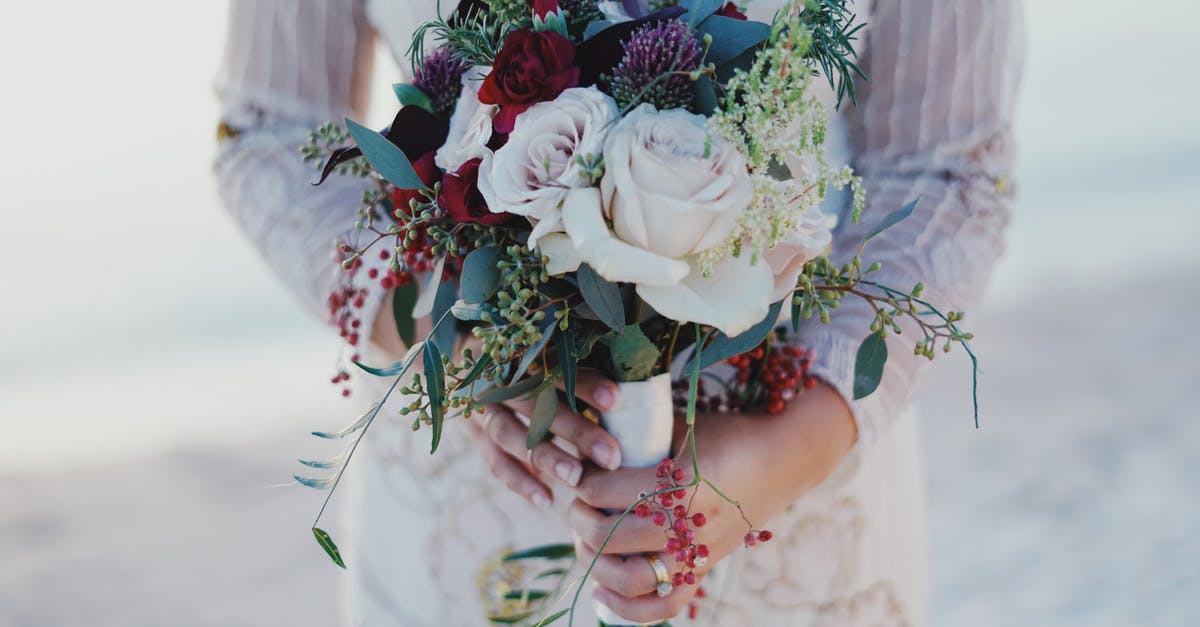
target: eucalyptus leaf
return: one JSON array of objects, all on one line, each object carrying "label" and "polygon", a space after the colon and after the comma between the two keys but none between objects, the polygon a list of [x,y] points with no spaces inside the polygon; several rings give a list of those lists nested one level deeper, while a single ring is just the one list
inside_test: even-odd
[{"label": "eucalyptus leaf", "polygon": [[393,89],[398,101],[401,106],[413,105],[421,108],[432,114],[436,114],[433,103],[427,94],[422,90],[414,85],[403,83],[393,84]]},{"label": "eucalyptus leaf", "polygon": [[325,439],[341,439],[359,430],[367,424],[380,407],[380,402],[375,402],[363,414],[351,423],[342,429],[336,432],[326,432],[314,431],[311,435]]},{"label": "eucalyptus leaf", "polygon": [[575,548],[573,544],[563,543],[554,543],[535,547],[511,553],[503,557],[503,561],[514,561],[537,558],[553,560],[570,559],[575,558]]},{"label": "eucalyptus leaf", "polygon": [[535,601],[545,599],[550,595],[550,591],[535,589],[517,589],[508,591],[503,595],[505,600],[516,601]]},{"label": "eucalyptus leaf", "polygon": [[714,85],[710,77],[706,74],[699,77],[693,84],[694,99],[693,104],[695,112],[706,116],[710,116],[717,109],[718,105],[717,97]]},{"label": "eucalyptus leaf", "polygon": [[564,388],[569,406],[575,413],[579,413],[575,394],[576,388],[578,361],[578,356],[576,338],[573,332],[568,329],[561,332],[557,343],[559,363],[563,378]]},{"label": "eucalyptus leaf", "polygon": [[540,386],[544,379],[542,376],[536,376],[521,380],[507,387],[500,388],[500,387],[490,389],[485,391],[476,398],[477,402],[484,405],[495,404],[516,398],[526,394],[532,391]]},{"label": "eucalyptus leaf", "polygon": [[327,489],[336,481],[337,475],[321,478],[314,478],[304,477],[300,475],[293,475],[293,478],[299,483],[307,487],[315,489]]},{"label": "eucalyptus leaf", "polygon": [[460,279],[462,298],[466,303],[484,303],[496,293],[499,287],[500,279],[500,271],[498,267],[499,257],[498,249],[494,246],[485,246],[474,250],[468,254],[464,261]]},{"label": "eucalyptus leaf", "polygon": [[601,278],[588,264],[581,264],[577,272],[577,276],[580,290],[585,301],[600,320],[615,331],[620,332],[624,329],[625,321],[624,306],[618,286]]},{"label": "eucalyptus leaf", "polygon": [[[700,356],[700,366],[702,370],[713,364],[754,349],[765,339],[777,322],[784,302],[782,299],[770,306],[767,316],[748,330],[732,338],[722,333],[718,333],[711,342],[704,346]],[[694,357],[685,366],[685,370],[692,368]]]},{"label": "eucalyptus leaf", "polygon": [[550,624],[565,616],[570,612],[571,608],[569,607],[561,610],[543,619],[536,623],[535,627],[542,627]]},{"label": "eucalyptus leaf", "polygon": [[466,377],[457,384],[456,390],[464,389],[468,387],[494,362],[490,355],[485,354],[478,358],[475,364]]},{"label": "eucalyptus leaf", "polygon": [[553,315],[548,315],[539,324],[542,334],[541,339],[533,345],[527,348],[520,361],[513,378],[520,379],[527,371],[532,364],[541,354],[543,350],[558,328]]},{"label": "eucalyptus leaf", "polygon": [[908,217],[910,216],[920,199],[918,197],[901,208],[890,213],[874,228],[865,236],[864,241],[869,240]]},{"label": "eucalyptus leaf", "polygon": [[498,624],[515,624],[522,623],[534,616],[534,612],[529,611],[507,616],[493,615],[487,615],[487,621]]},{"label": "eucalyptus leaf", "polygon": [[393,289],[392,312],[400,337],[406,346],[412,346],[416,337],[416,322],[413,315],[413,311],[419,295],[419,288],[415,280]]},{"label": "eucalyptus leaf", "polygon": [[469,321],[484,321],[484,316],[486,313],[491,322],[501,320],[500,310],[494,306],[486,303],[474,304],[469,304],[462,300],[459,300],[452,306],[450,311],[452,316],[458,320]]},{"label": "eucalyptus leaf", "polygon": [[771,26],[765,23],[714,15],[704,20],[696,29],[697,38],[701,38],[706,34],[712,35],[712,43],[705,60],[719,66],[734,60],[747,51],[761,44],[771,34]]},{"label": "eucalyptus leaf", "polygon": [[432,330],[430,343],[436,344],[443,354],[453,354],[456,335],[456,329],[452,316],[446,316],[458,299],[456,284],[452,281],[444,281],[439,284],[434,300],[431,316],[433,321],[438,322],[437,326]]},{"label": "eucalyptus leaf", "polygon": [[682,17],[681,15],[681,19],[693,25],[699,24],[709,18],[724,5],[727,0],[680,0],[677,5],[688,10]]},{"label": "eucalyptus leaf", "polygon": [[442,362],[442,354],[436,343],[427,341],[424,352],[425,390],[429,403],[429,411],[432,424],[432,431],[431,454],[436,452],[441,439],[444,417],[443,401],[445,394],[444,366]]},{"label": "eucalyptus leaf", "polygon": [[660,355],[659,349],[649,339],[637,324],[626,326],[622,332],[608,338],[609,350],[611,354],[614,378],[617,382],[644,381],[651,377]]},{"label": "eucalyptus leaf", "polygon": [[401,189],[411,190],[424,189],[424,185],[416,173],[404,152],[380,134],[351,120],[346,117],[346,126],[369,163],[389,182]]},{"label": "eucalyptus leaf", "polygon": [[545,439],[557,414],[558,406],[558,391],[552,381],[545,382],[538,395],[532,412],[530,425],[527,432],[526,447],[531,450]]},{"label": "eucalyptus leaf", "polygon": [[879,334],[873,333],[863,340],[858,350],[856,357],[853,390],[854,400],[865,398],[874,392],[879,385],[888,356],[886,342]]},{"label": "eucalyptus leaf", "polygon": [[357,361],[351,362],[361,369],[376,376],[384,377],[388,377],[401,374],[409,368],[419,354],[425,343],[426,342],[422,341],[411,345],[403,359],[385,368],[380,369],[367,366]]},{"label": "eucalyptus leaf", "polygon": [[321,469],[329,469],[334,468],[342,464],[347,458],[346,452],[325,460],[307,460],[301,459],[297,461],[301,464],[312,468]]},{"label": "eucalyptus leaf", "polygon": [[328,533],[318,527],[313,527],[312,531],[318,543],[334,563],[343,569],[346,568],[345,564],[336,545]]}]

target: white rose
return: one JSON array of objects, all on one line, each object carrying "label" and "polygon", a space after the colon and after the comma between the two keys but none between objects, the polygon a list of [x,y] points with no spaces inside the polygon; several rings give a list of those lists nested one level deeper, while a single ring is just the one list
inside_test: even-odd
[{"label": "white rose", "polygon": [[625,9],[620,0],[603,0],[598,3],[598,7],[604,16],[605,20],[614,23],[630,21],[632,18]]},{"label": "white rose", "polygon": [[774,273],[774,287],[771,302],[777,301],[786,297],[793,291],[805,263],[823,253],[833,240],[831,230],[836,222],[836,217],[824,214],[818,206],[811,206],[802,216],[801,224],[791,231],[774,246],[764,252],[764,259]]},{"label": "white rose", "polygon": [[507,212],[528,217],[535,224],[529,244],[534,247],[544,234],[562,230],[560,204],[568,189],[595,185],[576,158],[598,158],[602,155],[605,138],[619,117],[619,108],[614,100],[593,87],[567,89],[553,101],[537,103],[519,115],[506,144],[490,156],[485,156],[480,168],[479,189],[493,212]]},{"label": "white rose", "polygon": [[475,66],[465,72],[462,79],[463,88],[451,118],[447,142],[435,153],[435,162],[438,167],[447,172],[455,172],[466,162],[475,158],[483,158],[493,152],[486,147],[492,136],[492,120],[499,108],[497,105],[485,105],[479,101],[478,90],[483,80],[490,72],[492,68],[485,66]]},{"label": "white rose", "polygon": [[[708,132],[706,118],[680,110],[660,111],[645,103],[625,117],[610,133],[604,151],[606,172],[599,190],[572,190],[563,202],[563,221],[576,255],[609,281],[634,283],[640,297],[663,316],[680,321],[693,321],[717,327],[728,335],[737,335],[761,320],[768,311],[773,284],[772,270],[766,263],[753,263],[748,250],[738,257],[727,257],[714,264],[710,276],[704,276],[699,267],[699,254],[726,241],[751,199],[751,184],[744,159],[732,144]],[[572,265],[557,237],[548,256],[556,269]]]}]

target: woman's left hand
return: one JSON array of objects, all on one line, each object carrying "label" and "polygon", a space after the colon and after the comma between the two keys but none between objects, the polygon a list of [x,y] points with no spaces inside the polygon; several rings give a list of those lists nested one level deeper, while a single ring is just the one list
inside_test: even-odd
[{"label": "woman's left hand", "polygon": [[[799,397],[781,414],[727,414],[698,416],[695,432],[697,457],[702,475],[730,497],[739,501],[742,511],[702,483],[696,492],[688,515],[703,514],[706,520],[702,526],[693,526],[696,544],[707,544],[710,557],[694,571],[700,579],[722,559],[744,545],[749,526],[767,527],[770,520],[828,475],[851,448],[856,432],[848,407],[834,390],[823,384]],[[654,491],[658,482],[654,468],[623,468],[615,470],[588,469],[575,489],[576,497],[568,512],[581,562],[587,564],[600,552],[592,575],[597,583],[596,598],[626,619],[646,622],[673,617],[685,607],[695,594],[696,585],[681,585],[664,598],[656,595],[657,578],[644,555],[658,553],[672,574],[683,568],[666,549],[667,530],[631,513],[617,525],[620,514],[607,514],[604,510],[624,510],[637,500],[639,493]],[[676,460],[685,475],[683,486],[693,480],[690,452]]]}]

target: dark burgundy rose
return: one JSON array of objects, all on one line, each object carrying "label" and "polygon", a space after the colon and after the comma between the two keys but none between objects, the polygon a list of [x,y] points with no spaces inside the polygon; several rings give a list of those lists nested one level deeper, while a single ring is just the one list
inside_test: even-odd
[{"label": "dark burgundy rose", "polygon": [[565,90],[579,85],[580,68],[575,64],[575,47],[569,40],[556,32],[541,32],[518,30],[508,35],[494,62],[493,70],[482,83],[478,96],[481,103],[501,106],[493,121],[494,130],[505,135],[511,133],[517,116],[534,104],[554,99]]},{"label": "dark burgundy rose", "polygon": [[[426,187],[431,188],[440,180],[442,172],[435,162],[436,151],[429,151],[412,164],[417,175]],[[417,190],[408,190],[393,188],[391,196],[397,219],[400,214],[410,215],[411,201],[415,199],[421,202],[427,202],[427,198]]]},{"label": "dark burgundy rose", "polygon": [[558,0],[533,0],[534,15],[544,20],[549,15],[560,11],[560,6]]},{"label": "dark burgundy rose", "polygon": [[740,20],[746,20],[749,18],[738,9],[737,5],[733,2],[727,2],[713,14],[717,15]]},{"label": "dark burgundy rose", "polygon": [[489,225],[496,225],[507,219],[511,215],[506,213],[491,213],[477,185],[479,167],[482,159],[476,158],[466,162],[454,173],[447,173],[443,176],[441,194],[439,200],[441,205],[455,223],[473,222]]}]

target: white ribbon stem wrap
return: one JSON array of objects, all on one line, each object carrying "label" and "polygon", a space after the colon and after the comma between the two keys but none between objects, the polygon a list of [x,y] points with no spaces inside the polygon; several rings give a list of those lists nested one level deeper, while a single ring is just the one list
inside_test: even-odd
[{"label": "white ribbon stem wrap", "polygon": [[[622,467],[640,468],[653,467],[671,454],[674,417],[670,374],[662,374],[645,381],[619,383],[619,407],[602,415],[601,424],[618,442],[621,449]],[[615,626],[636,625],[657,625],[664,621],[649,623],[636,623],[623,618],[599,602],[595,602],[594,607],[598,618],[606,624]]]}]

